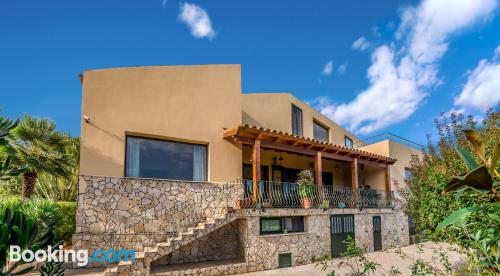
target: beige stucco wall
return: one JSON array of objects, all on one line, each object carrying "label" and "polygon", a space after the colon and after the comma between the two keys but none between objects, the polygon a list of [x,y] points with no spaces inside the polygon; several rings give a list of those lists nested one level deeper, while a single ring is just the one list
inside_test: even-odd
[{"label": "beige stucco wall", "polygon": [[[412,147],[407,146],[403,144],[390,140],[384,140],[379,142],[365,146],[360,148],[362,150],[387,156],[397,159],[396,163],[392,165],[390,170],[391,174],[391,188],[393,191],[402,189],[406,187],[405,176],[405,168],[409,168],[412,155],[415,155],[420,157],[422,156],[422,152]],[[372,176],[375,178],[380,179],[384,179],[383,171]]]},{"label": "beige stucco wall", "polygon": [[291,105],[293,104],[302,109],[303,119],[303,133],[304,137],[313,138],[313,119],[328,127],[329,129],[330,142],[339,145],[344,145],[344,136],[351,138],[355,144],[360,140],[354,135],[326,117],[305,103],[299,100],[289,93],[250,93],[248,94],[243,94],[242,104],[243,114],[242,119],[244,123],[292,133],[292,124]]},{"label": "beige stucco wall", "polygon": [[120,68],[85,71],[83,75],[82,115],[88,115],[92,122],[86,123],[82,118],[81,133],[81,152],[80,171],[81,175],[124,176],[125,142],[126,133],[136,134],[153,137],[208,144],[208,180],[217,182],[241,178],[241,149],[222,139],[223,128],[233,127],[241,123],[241,65],[202,65],[200,66],[163,66]]}]

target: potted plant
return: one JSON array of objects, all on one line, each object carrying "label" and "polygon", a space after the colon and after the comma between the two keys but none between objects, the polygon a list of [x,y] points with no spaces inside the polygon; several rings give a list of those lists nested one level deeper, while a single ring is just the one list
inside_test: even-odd
[{"label": "potted plant", "polygon": [[313,198],[315,194],[315,190],[316,186],[315,186],[313,177],[311,171],[307,170],[303,170],[297,175],[298,177],[297,183],[299,184],[298,194],[302,204],[302,208],[308,209],[313,207]]},{"label": "potted plant", "polygon": [[323,209],[325,209],[325,210],[330,208],[330,201],[328,199],[324,199],[322,205]]},{"label": "potted plant", "polygon": [[237,200],[235,205],[235,209],[239,209],[250,208],[253,206],[253,199],[249,198],[245,198],[247,199],[239,199]]}]

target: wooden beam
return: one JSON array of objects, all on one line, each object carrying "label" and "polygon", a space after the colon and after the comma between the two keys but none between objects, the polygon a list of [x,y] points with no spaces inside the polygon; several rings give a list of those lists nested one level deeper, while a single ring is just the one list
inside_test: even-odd
[{"label": "wooden beam", "polygon": [[357,190],[359,188],[358,177],[358,159],[356,158],[354,158],[351,164],[351,168],[352,184],[352,188],[353,190]]},{"label": "wooden beam", "polygon": [[385,170],[384,169],[385,175],[385,186],[386,194],[387,198],[390,198],[391,194],[391,181],[390,166],[387,166]]},{"label": "wooden beam", "polygon": [[387,166],[387,164],[378,162],[376,161],[366,160],[358,159],[358,163],[361,164],[382,168],[386,168]]},{"label": "wooden beam", "polygon": [[319,186],[323,185],[322,184],[322,152],[318,151],[316,153],[314,165],[315,169],[315,176],[316,184]]},{"label": "wooden beam", "polygon": [[323,152],[322,155],[325,159],[330,159],[342,161],[352,162],[354,158],[344,155],[340,155],[335,153],[325,152]]},{"label": "wooden beam", "polygon": [[301,154],[310,156],[314,156],[316,155],[316,151],[302,147],[298,146],[293,146],[289,144],[274,143],[269,141],[262,141],[261,143],[261,147],[264,148],[270,149],[279,150],[287,152]]},{"label": "wooden beam", "polygon": [[224,130],[223,134],[223,138],[227,138],[235,135],[238,133],[238,129],[240,128],[236,127],[235,128],[231,128]]},{"label": "wooden beam", "polygon": [[258,198],[258,192],[259,185],[261,178],[261,164],[260,160],[261,142],[260,140],[255,140],[253,147],[253,153],[252,157],[253,163],[253,189],[252,187],[253,197],[254,201],[257,202]]}]

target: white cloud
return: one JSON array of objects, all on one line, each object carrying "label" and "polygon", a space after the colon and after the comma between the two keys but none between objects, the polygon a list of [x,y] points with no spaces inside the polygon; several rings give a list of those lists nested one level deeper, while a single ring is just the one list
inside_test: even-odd
[{"label": "white cloud", "polygon": [[168,0],[162,0],[161,5],[162,3],[162,8],[165,9],[166,9],[166,6],[168,2]]},{"label": "white cloud", "polygon": [[500,44],[499,47],[498,45],[494,51],[494,55],[496,56],[500,56]]},{"label": "white cloud", "polygon": [[366,38],[362,36],[353,42],[352,47],[353,49],[363,51],[368,50],[371,46],[372,44]]},{"label": "white cloud", "polygon": [[[448,41],[450,36],[463,29],[488,16],[497,6],[497,0],[425,0],[416,7],[409,7],[404,10],[401,16],[401,22],[395,34],[395,38],[402,41],[402,45],[397,47],[392,43],[380,46],[373,50],[372,57],[372,62],[367,72],[369,87],[359,93],[351,102],[339,104],[333,103],[325,98],[317,99],[314,104],[322,113],[358,134],[366,134],[383,129],[391,125],[405,120],[417,110],[423,100],[432,88],[439,84],[438,73],[438,63],[448,48]],[[360,38],[360,42],[353,44],[353,49],[361,45],[364,40]]]},{"label": "white cloud", "polygon": [[325,65],[321,73],[323,74],[321,75],[330,76],[333,72],[333,63],[332,61],[328,61]]},{"label": "white cloud", "polygon": [[468,79],[461,92],[455,99],[455,105],[461,109],[470,110],[476,110],[485,111],[489,108],[500,104],[500,45],[494,50],[494,57],[490,61],[483,59],[480,61],[475,69],[468,73]]},{"label": "white cloud", "polygon": [[345,73],[347,69],[348,63],[346,63],[348,62],[344,63],[339,66],[338,66],[337,70],[339,74],[343,74]]},{"label": "white cloud", "polygon": [[180,9],[179,20],[187,24],[190,29],[193,36],[197,38],[204,38],[213,39],[217,33],[213,29],[210,19],[206,11],[200,7],[195,4],[187,3],[180,3]]}]

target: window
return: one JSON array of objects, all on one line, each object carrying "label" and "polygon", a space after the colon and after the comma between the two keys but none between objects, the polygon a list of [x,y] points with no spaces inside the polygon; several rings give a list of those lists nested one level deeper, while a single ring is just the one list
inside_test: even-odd
[{"label": "window", "polygon": [[353,140],[350,138],[346,136],[345,137],[345,146],[348,148],[353,148]]},{"label": "window", "polygon": [[315,121],[313,121],[313,138],[316,140],[324,142],[329,142],[329,129],[325,127],[319,123]]},{"label": "window", "polygon": [[304,217],[300,216],[296,216],[292,217],[281,217],[265,218],[261,218],[260,222],[261,230],[260,228],[261,235],[270,234],[292,233],[297,232],[304,232]]},{"label": "window", "polygon": [[290,267],[292,266],[291,255],[291,253],[280,253],[282,254],[278,254],[278,264],[279,268]]},{"label": "window", "polygon": [[292,104],[292,132],[294,135],[303,136],[303,125],[302,114],[302,110],[296,106]]},{"label": "window", "polygon": [[412,173],[410,168],[406,168],[405,166],[404,173],[405,180],[409,182],[410,180],[411,182],[412,177]]},{"label": "window", "polygon": [[125,175],[128,177],[133,177],[163,179],[170,179],[200,181],[207,181],[207,146],[171,141],[127,136],[126,141],[126,154]]}]

